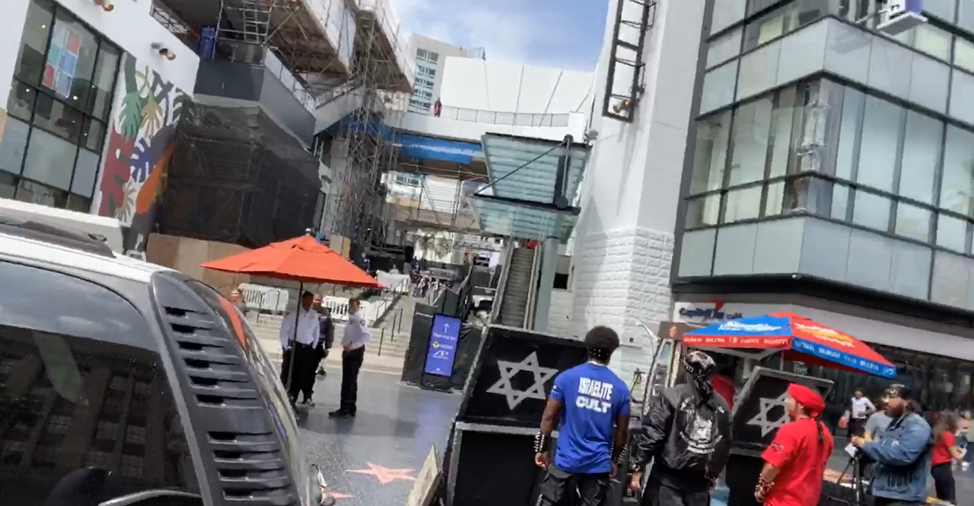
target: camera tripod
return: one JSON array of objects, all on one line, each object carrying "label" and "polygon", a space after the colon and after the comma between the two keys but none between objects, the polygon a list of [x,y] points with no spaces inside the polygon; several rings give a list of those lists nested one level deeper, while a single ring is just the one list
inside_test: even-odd
[{"label": "camera tripod", "polygon": [[841,497],[829,496],[829,500],[834,502],[847,504],[851,506],[863,506],[866,504],[865,497],[865,488],[863,484],[863,468],[865,463],[862,458],[862,453],[857,451],[854,457],[850,457],[846,466],[836,482],[841,487],[843,479],[851,470],[853,495],[851,500]]}]

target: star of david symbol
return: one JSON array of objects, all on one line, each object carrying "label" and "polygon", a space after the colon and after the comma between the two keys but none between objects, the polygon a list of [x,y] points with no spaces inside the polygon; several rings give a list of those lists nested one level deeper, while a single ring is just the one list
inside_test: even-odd
[{"label": "star of david symbol", "polygon": [[[513,362],[498,360],[497,362],[501,377],[495,384],[488,388],[487,393],[491,393],[505,396],[510,410],[514,409],[526,399],[546,400],[544,386],[559,370],[540,366],[536,352],[532,352],[520,362]],[[534,375],[534,384],[528,389],[523,391],[515,390],[511,383],[512,378],[518,373],[523,371],[530,372]]]},{"label": "star of david symbol", "polygon": [[[776,399],[760,398],[760,411],[755,417],[747,421],[747,425],[752,425],[761,427],[762,438],[768,434],[787,422],[788,417],[784,409],[787,393],[784,393]],[[782,406],[782,414],[778,419],[772,420],[768,418],[772,408]]]}]

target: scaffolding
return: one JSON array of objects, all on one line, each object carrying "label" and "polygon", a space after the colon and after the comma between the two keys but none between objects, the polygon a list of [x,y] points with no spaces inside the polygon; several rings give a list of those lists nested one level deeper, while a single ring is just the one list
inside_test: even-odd
[{"label": "scaffolding", "polygon": [[408,95],[397,90],[397,36],[389,37],[380,32],[388,21],[383,18],[384,10],[359,11],[354,54],[349,82],[357,85],[354,90],[362,96],[362,105],[340,122],[339,139],[344,152],[338,154],[341,170],[337,170],[337,202],[328,208],[333,215],[325,217],[325,222],[332,224],[332,232],[348,238],[352,243],[367,249],[378,248],[384,246],[390,206],[387,202],[387,189],[383,176],[397,168],[399,161],[399,144],[398,134],[408,101]]},{"label": "scaffolding", "polygon": [[168,176],[168,187],[164,195],[160,229],[162,233],[237,244],[252,248],[303,234],[322,205],[317,160],[298,145],[258,107],[232,108],[196,106],[181,124],[176,135],[176,145]]},{"label": "scaffolding", "polygon": [[[357,247],[368,249],[384,244],[388,207],[383,175],[398,165],[398,131],[411,90],[412,68],[398,29],[399,23],[386,0],[153,0],[152,15],[190,46],[195,46],[203,58],[266,67],[298,97],[312,112],[341,97],[353,98],[354,109],[328,133],[340,148],[329,153],[332,172],[331,206],[326,204],[319,164],[323,155],[316,132],[286,132],[257,105],[253,107],[221,106],[219,101],[205,101],[179,125],[160,227],[164,232],[235,243],[253,247],[330,223],[322,232],[344,235]],[[313,145],[300,147],[314,136]]]}]

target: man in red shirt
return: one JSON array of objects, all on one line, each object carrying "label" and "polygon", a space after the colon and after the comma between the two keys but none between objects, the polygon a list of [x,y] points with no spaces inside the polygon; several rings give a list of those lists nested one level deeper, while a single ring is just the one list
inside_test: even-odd
[{"label": "man in red shirt", "polygon": [[833,437],[817,418],[824,409],[824,401],[818,393],[807,387],[792,383],[787,389],[788,397],[784,405],[790,421],[779,428],[774,440],[762,455],[765,464],[761,472],[755,492],[755,499],[767,506],[814,506],[818,504],[825,467],[833,448]]}]

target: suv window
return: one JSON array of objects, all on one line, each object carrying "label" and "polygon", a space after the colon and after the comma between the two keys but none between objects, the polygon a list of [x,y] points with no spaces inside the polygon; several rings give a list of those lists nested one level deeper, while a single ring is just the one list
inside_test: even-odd
[{"label": "suv window", "polygon": [[189,280],[185,283],[210,306],[219,316],[230,335],[236,338],[234,342],[241,346],[254,378],[256,386],[268,407],[268,411],[281,439],[295,483],[302,498],[307,503],[307,493],[316,491],[316,487],[310,487],[309,467],[306,463],[298,439],[296,421],[290,408],[286,393],[279,379],[276,369],[263,351],[257,338],[247,323],[244,316],[235,305],[208,285],[194,280]]},{"label": "suv window", "polygon": [[47,504],[95,504],[137,492],[168,488],[199,494],[197,477],[170,386],[146,320],[128,301],[102,286],[61,273],[0,261],[0,358],[0,496],[5,506],[33,506]]}]

